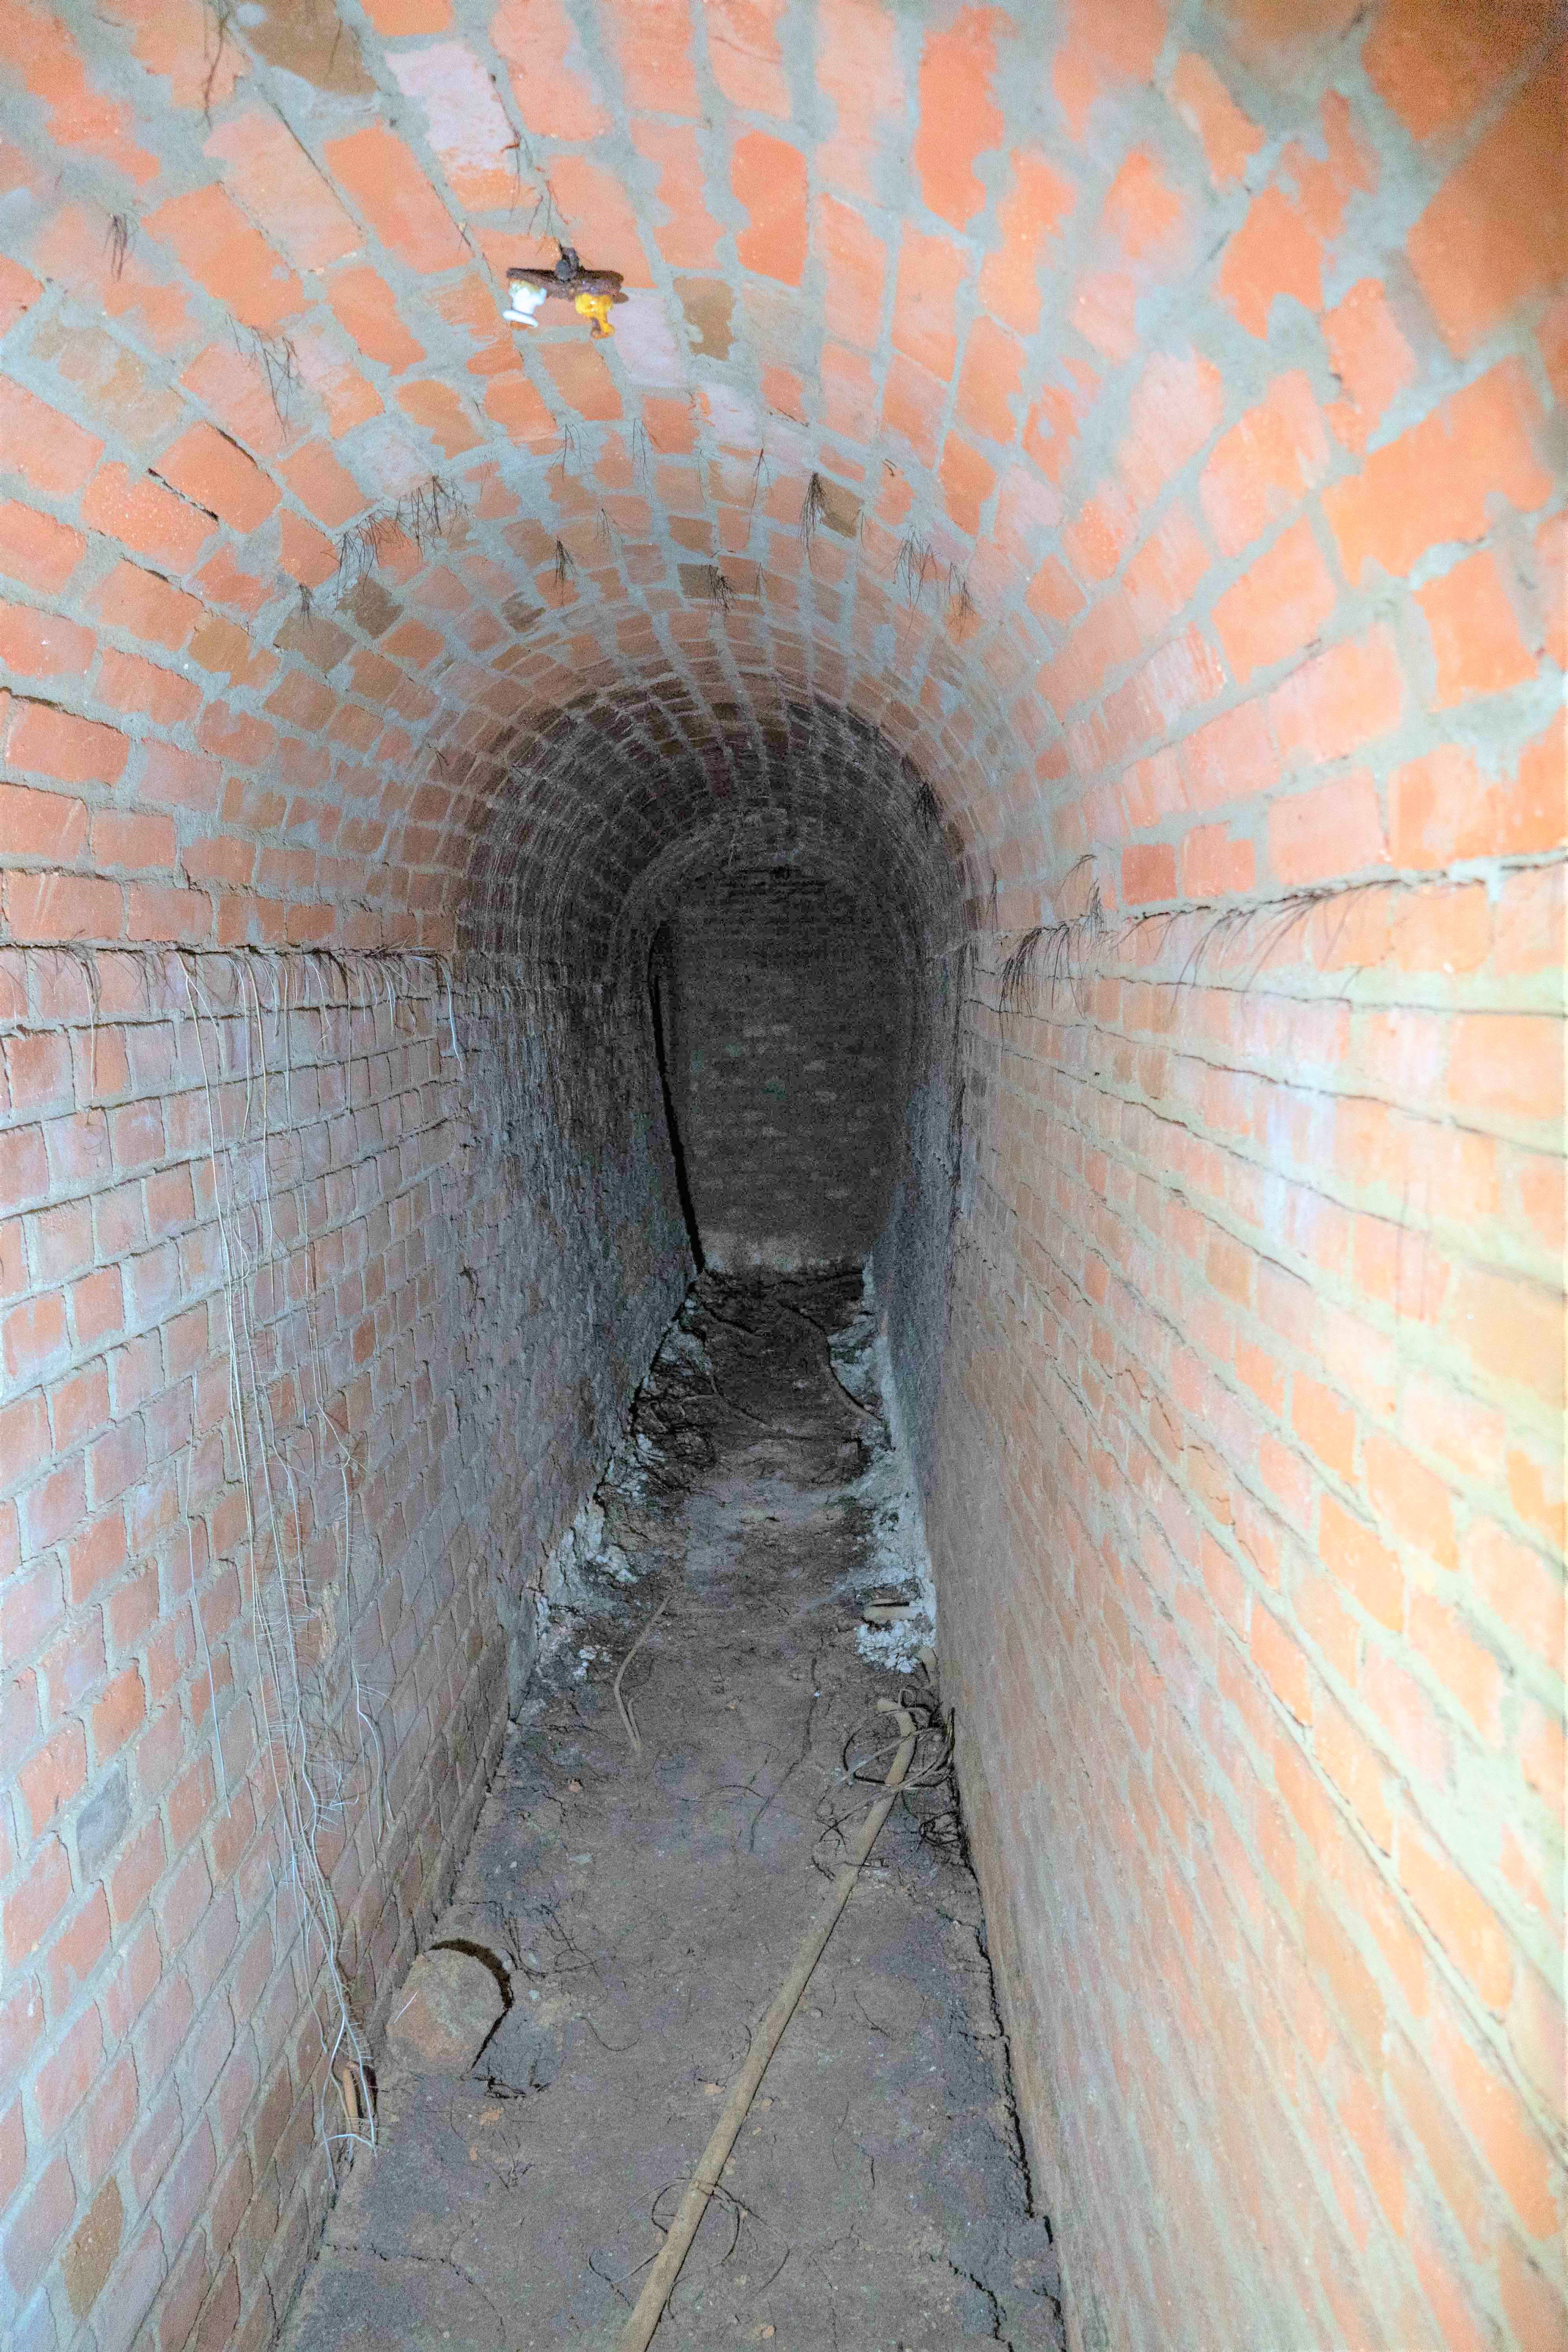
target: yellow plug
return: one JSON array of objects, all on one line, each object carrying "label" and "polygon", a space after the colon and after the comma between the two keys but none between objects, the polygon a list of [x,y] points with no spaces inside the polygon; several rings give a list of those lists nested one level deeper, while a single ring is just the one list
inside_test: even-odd
[{"label": "yellow plug", "polygon": [[578,313],[590,319],[594,339],[605,339],[615,333],[609,319],[612,298],[609,294],[584,292],[574,297],[574,307]]}]

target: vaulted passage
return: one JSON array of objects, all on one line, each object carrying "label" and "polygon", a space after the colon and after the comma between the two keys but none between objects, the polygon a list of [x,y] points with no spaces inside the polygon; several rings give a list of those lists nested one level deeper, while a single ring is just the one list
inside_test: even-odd
[{"label": "vaulted passage", "polygon": [[[950,0],[106,0],[91,10],[0,2],[0,2333],[26,2349],[271,2346],[339,2202],[348,2110],[369,2095],[408,1975],[483,1853],[486,1793],[563,1706],[615,1706],[562,1660],[636,1631],[592,1499],[680,1353],[683,1302],[847,1282],[912,1485],[882,1529],[911,1591],[933,1577],[936,1665],[1026,2158],[1070,2346],[1540,2347],[1568,2339],[1563,2078],[1563,406],[1568,367],[1562,22],[1548,0],[1039,0],[988,8]],[[675,1749],[697,1621],[660,1622],[631,1675]],[[826,1339],[780,1360],[764,1422],[797,1393],[855,1421]],[[681,2172],[706,2129],[697,2089],[669,2130]],[[845,2351],[878,2322],[840,2302]]]}]

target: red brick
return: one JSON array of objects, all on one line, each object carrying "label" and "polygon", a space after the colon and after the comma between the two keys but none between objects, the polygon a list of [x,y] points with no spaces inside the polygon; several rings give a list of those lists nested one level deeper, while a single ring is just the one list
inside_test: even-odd
[{"label": "red brick", "polygon": [[1521,1543],[1494,1521],[1476,1519],[1468,1527],[1461,1547],[1461,1562],[1474,1589],[1486,1608],[1509,1629],[1510,1633],[1544,1664],[1554,1664],[1563,1655],[1564,1631],[1564,1596],[1562,1577],[1533,1548]]},{"label": "red brick", "polygon": [[16,262],[5,257],[0,257],[0,337],[7,332],[35,302],[42,289],[38,281]]},{"label": "red brick", "polygon": [[68,1904],[72,1891],[69,1864],[58,1836],[46,1840],[4,1906],[4,1938],[7,1967],[16,1968],[39,1948]]},{"label": "red brick", "polygon": [[1504,2239],[1499,2261],[1502,2305],[1517,2342],[1522,2346],[1549,2345],[1568,2336],[1568,2303],[1559,2284],[1550,2281],[1525,2255],[1510,2235]]},{"label": "red brick", "polygon": [[1561,164],[1562,100],[1561,53],[1550,55],[1533,79],[1482,136],[1428,205],[1405,241],[1410,264],[1451,351],[1468,355],[1531,297],[1560,286],[1568,273],[1568,215],[1560,205],[1540,201],[1542,189],[1555,186]]},{"label": "red brick", "polygon": [[735,140],[731,156],[731,184],[735,199],[748,213],[750,226],[737,232],[737,249],[742,268],[795,286],[801,285],[806,255],[807,167],[799,147],[755,129],[744,132]]},{"label": "red brick", "polygon": [[44,498],[64,500],[80,489],[101,454],[103,443],[26,388],[7,378],[0,378],[0,467]]},{"label": "red brick", "polygon": [[996,65],[996,25],[1003,21],[997,10],[970,6],[951,25],[927,34],[921,62],[912,159],[926,207],[962,230],[984,208],[988,192],[973,167],[981,155],[1000,146],[1005,121],[992,92]]},{"label": "red brick", "polygon": [[[0,1465],[5,1465],[0,1474],[8,1485],[15,1479],[17,1465],[37,1462],[47,1451],[51,1441],[48,1420],[42,1395],[36,1391],[0,1406]],[[7,1594],[0,1608],[5,1610],[8,1627],[14,1594]]]},{"label": "red brick", "polygon": [[115,1676],[91,1711],[94,1754],[99,1766],[110,1760],[145,1717],[145,1696],[140,1674],[133,1665]]},{"label": "red brick", "polygon": [[1396,1560],[1368,1527],[1354,1519],[1330,1496],[1324,1495],[1320,1505],[1319,1540],[1324,1563],[1375,1621],[1397,1632],[1403,1626],[1405,1609],[1405,1579]]},{"label": "red brick", "polygon": [[1411,1594],[1410,1622],[1412,1642],[1489,1743],[1501,1743],[1500,1702],[1505,1684],[1497,1660],[1458,1613],[1423,1591]]},{"label": "red brick", "polygon": [[1565,820],[1562,793],[1556,789],[1558,762],[1555,729],[1536,755],[1528,751],[1521,764],[1517,789],[1492,786],[1483,778],[1472,751],[1451,745],[1396,771],[1390,788],[1394,853],[1397,863],[1434,868],[1467,856],[1507,854],[1506,845],[1552,847],[1563,838]]},{"label": "red brick", "polygon": [[5,913],[14,940],[21,943],[75,940],[113,941],[123,934],[123,898],[119,886],[82,877],[53,873],[37,876],[15,874],[5,882]]},{"label": "red brick", "polygon": [[65,587],[87,551],[88,541],[81,533],[19,501],[0,499],[0,572],[43,594],[58,595]]},{"label": "red brick", "polygon": [[1305,1908],[1305,1937],[1309,1959],[1324,1984],[1351,2043],[1364,2067],[1373,2074],[1381,2072],[1386,2010],[1374,1980],[1344,1926],[1315,1894],[1310,1894]]},{"label": "red brick", "polygon": [[1338,305],[1324,314],[1321,326],[1336,375],[1343,389],[1343,397],[1331,404],[1326,414],[1334,431],[1345,446],[1359,455],[1394,397],[1417,377],[1417,362],[1394,320],[1382,279],[1368,278],[1358,281]]},{"label": "red brick", "polygon": [[1122,854],[1122,892],[1125,902],[1131,906],[1176,897],[1175,849],[1168,844],[1131,845]]},{"label": "red brick", "polygon": [[5,2242],[5,2263],[12,2286],[19,2299],[26,2296],[44,2270],[76,2211],[76,2192],[66,2158],[57,2154],[47,2161],[36,2183],[16,2204]]},{"label": "red brick", "polygon": [[1322,1769],[1340,1791],[1375,1845],[1387,1853],[1392,1848],[1394,1835],[1388,1777],[1375,1750],[1350,1717],[1327,1694],[1319,1694],[1313,1729],[1313,1750]]},{"label": "red brick", "polygon": [[948,513],[959,530],[975,539],[980,535],[982,509],[995,486],[995,473],[984,457],[957,434],[950,434],[944,445],[939,474]]},{"label": "red brick", "polygon": [[486,414],[509,435],[540,452],[557,445],[560,434],[553,415],[530,378],[520,370],[517,373],[493,378],[486,393],[484,404]]},{"label": "red brick", "polygon": [[1268,812],[1269,856],[1277,880],[1289,888],[1357,873],[1389,861],[1376,786],[1365,771],[1355,771],[1334,781],[1272,803]]},{"label": "red brick", "polygon": [[91,663],[96,643],[90,632],[58,615],[11,604],[0,603],[0,669],[10,671],[13,677],[56,677],[67,674],[83,679]]},{"label": "red brick", "polygon": [[87,1515],[83,1465],[79,1458],[49,1469],[23,1496],[22,1512],[30,1544],[37,1550],[70,1538]]},{"label": "red brick", "polygon": [[77,1993],[87,1984],[110,1944],[110,1925],[107,1902],[102,1886],[95,1886],[73,1919],[55,1939],[49,1950],[47,1967],[51,2010],[58,2015],[72,2006]]},{"label": "red brick", "polygon": [[158,458],[153,469],[157,476],[195,506],[208,509],[242,534],[258,527],[273,510],[279,500],[278,488],[237,443],[210,425],[197,422]]},{"label": "red brick", "polygon": [[1190,806],[1205,809],[1253,795],[1258,791],[1260,777],[1271,782],[1279,762],[1261,702],[1241,704],[1184,737],[1178,751]]},{"label": "red brick", "polygon": [[981,267],[980,291],[984,314],[1026,337],[1034,333],[1039,322],[1041,301],[1039,278],[1040,265],[1072,209],[1076,194],[1072,184],[1042,156],[1022,149],[1012,156],[1013,184],[997,206],[998,243]]},{"label": "red brick", "polygon": [[1405,686],[1393,641],[1386,628],[1377,625],[1362,636],[1344,641],[1303,664],[1271,692],[1267,706],[1268,722],[1281,754],[1288,761],[1300,753],[1316,761],[1341,757],[1393,730],[1405,707]]},{"label": "red brick", "polygon": [[308,442],[279,463],[278,471],[294,495],[321,525],[338,531],[363,513],[369,501],[354,476],[324,442]]},{"label": "red brick", "polygon": [[689,58],[690,31],[684,19],[672,19],[660,0],[626,0],[626,5],[617,9],[612,31],[630,107],[693,119],[700,114],[701,105]]},{"label": "red brick", "polygon": [[1518,1276],[1484,1268],[1462,1268],[1458,1275],[1448,1306],[1447,1323],[1475,1364],[1498,1381],[1531,1391],[1555,1411],[1563,1390],[1561,1303],[1542,1286]]},{"label": "red brick", "polygon": [[87,839],[87,812],[84,803],[73,794],[46,792],[11,784],[0,784],[0,845],[9,857],[33,856],[68,863],[80,855]]},{"label": "red brick", "polygon": [[868,228],[859,214],[826,194],[818,200],[816,221],[817,242],[825,270],[826,308],[843,341],[858,350],[872,351],[879,341],[887,261],[887,243]]},{"label": "red brick", "polygon": [[601,354],[591,341],[548,344],[540,352],[562,404],[585,420],[602,422],[618,419],[622,412],[618,392]]},{"label": "red brick", "polygon": [[111,1872],[109,1882],[110,1908],[119,1931],[140,1907],[163,1873],[166,1855],[162,1822],[155,1815],[136,1832]]},{"label": "red brick", "polygon": [[1508,2004],[1515,1966],[1510,1938],[1495,1914],[1468,1878],[1408,1817],[1399,1824],[1398,1863],[1400,1881],[1421,1916],[1489,2008],[1500,2013]]},{"label": "red brick", "polygon": [[36,2078],[35,2095],[43,2128],[51,2139],[58,2136],[85,2099],[104,2053],[101,2020],[96,2008],[89,2008],[62,2035]]},{"label": "red brick", "polygon": [[1336,591],[1310,521],[1304,519],[1290,526],[1247,572],[1217,599],[1213,609],[1214,626],[1234,677],[1242,685],[1257,670],[1304,651],[1321,633],[1338,602]]},{"label": "red brick", "polygon": [[68,1346],[64,1304],[58,1293],[51,1293],[27,1300],[8,1312],[0,1325],[0,1354],[12,1379],[19,1383],[38,1378],[62,1359]]},{"label": "red brick", "polygon": [[77,717],[49,704],[13,698],[4,740],[6,759],[16,770],[47,775],[64,783],[113,784],[123,772],[129,751],[127,738],[116,729]]},{"label": "red brick", "polygon": [[1382,100],[1418,141],[1460,131],[1477,117],[1490,96],[1511,79],[1551,24],[1551,9],[1540,0],[1500,5],[1493,0],[1454,11],[1430,9],[1423,0],[1391,0],[1369,31],[1361,54],[1367,76]]},{"label": "red brick", "polygon": [[26,1805],[33,1836],[40,1837],[61,1808],[80,1792],[86,1782],[86,1738],[79,1724],[65,1724],[44,1747],[16,1769],[16,1783]]},{"label": "red brick", "polygon": [[1452,396],[1422,421],[1368,457],[1360,473],[1324,488],[1321,502],[1338,542],[1343,568],[1354,585],[1371,562],[1397,576],[1405,576],[1430,547],[1448,541],[1476,541],[1486,538],[1495,498],[1529,512],[1551,497],[1552,477],[1534,451],[1533,436],[1541,411],[1521,362],[1506,361]]},{"label": "red brick", "polygon": [[468,261],[467,250],[447,211],[406,145],[388,128],[376,123],[325,143],[323,152],[335,184],[346,194],[392,253],[421,275],[458,267]]},{"label": "red brick", "polygon": [[1139,626],[1148,642],[1164,635],[1172,622],[1187,607],[1204,578],[1211,560],[1196,524],[1185,506],[1176,502],[1169,507],[1153,532],[1126,566],[1124,580],[1128,601]]},{"label": "red brick", "polygon": [[0,2203],[8,2208],[24,2176],[26,2158],[26,2145],[20,2099],[13,2099],[0,2117]]},{"label": "red brick", "polygon": [[1329,446],[1310,383],[1303,373],[1294,371],[1275,380],[1263,400],[1218,441],[1200,478],[1198,499],[1222,553],[1237,554],[1298,506],[1310,489],[1321,481],[1329,466]]},{"label": "red brick", "polygon": [[967,268],[965,253],[949,238],[924,235],[906,225],[900,241],[892,331],[894,348],[945,384],[952,378],[957,360],[956,301]]},{"label": "red brick", "polygon": [[89,2095],[86,2115],[79,2127],[81,2135],[81,2150],[88,2179],[104,2179],[124,2146],[137,2114],[138,2091],[133,2063],[128,2054],[121,2055],[97,2082]]},{"label": "red brick", "polygon": [[[298,269],[317,272],[357,250],[361,235],[327,181],[281,119],[264,105],[253,105],[237,113],[231,110],[205,140],[204,152],[222,162],[226,179],[252,214],[259,218]],[[446,28],[445,12],[433,30]]]},{"label": "red brick", "polygon": [[1403,2239],[1406,2231],[1406,2169],[1402,2152],[1389,2131],[1385,2109],[1367,2075],[1355,2074],[1335,2101],[1340,2119],[1360,2155],[1370,2187],[1397,2239]]},{"label": "red brick", "polygon": [[1264,143],[1264,135],[1245,113],[1209,61],[1191,50],[1180,57],[1170,79],[1170,100],[1202,143],[1212,178],[1218,186],[1244,177],[1250,158]]},{"label": "red brick", "polygon": [[116,539],[128,549],[173,572],[184,572],[194,564],[216,526],[215,517],[169,490],[163,483],[149,475],[133,475],[121,463],[100,466],[81,500],[81,519],[91,528]]},{"label": "red brick", "polygon": [[[121,629],[144,644],[149,639],[172,652],[182,650],[204,615],[201,602],[160,576],[122,561],[94,591],[90,606],[99,619],[108,626]],[[183,697],[181,709],[171,716],[186,716]]]},{"label": "red brick", "polygon": [[1448,708],[1473,697],[1499,691],[1534,677],[1535,669],[1492,555],[1485,550],[1461,562],[1416,593],[1431,635],[1436,671],[1436,709]]},{"label": "red brick", "polygon": [[653,234],[665,261],[674,269],[710,271],[717,266],[720,231],[703,199],[704,163],[697,134],[690,123],[669,123],[637,118],[631,124],[632,140],[639,153],[658,166],[660,175],[656,202],[669,217],[663,226],[654,226]]},{"label": "red brick", "polygon": [[1288,295],[1312,312],[1321,307],[1321,245],[1300,210],[1277,187],[1268,187],[1255,198],[1242,226],[1230,239],[1221,264],[1218,280],[1219,291],[1247,331],[1260,339],[1268,334],[1274,301]]},{"label": "red brick", "polygon": [[74,1286],[71,1293],[72,1311],[79,1344],[89,1347],[112,1330],[121,1328],[123,1318],[121,1278],[118,1268],[104,1268]]},{"label": "red brick", "polygon": [[1250,1615],[1250,1645],[1252,1656],[1279,1701],[1300,1724],[1312,1723],[1314,1679],[1308,1659],[1291,1635],[1265,1607],[1255,1605]]},{"label": "red brick", "polygon": [[92,820],[91,846],[94,862],[101,867],[142,868],[173,866],[176,853],[174,826],[167,817],[115,811],[99,811]]}]

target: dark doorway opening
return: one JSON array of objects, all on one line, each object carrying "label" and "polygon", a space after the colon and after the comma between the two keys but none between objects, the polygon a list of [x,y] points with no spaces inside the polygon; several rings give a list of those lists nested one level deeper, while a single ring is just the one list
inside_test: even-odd
[{"label": "dark doorway opening", "polygon": [[657,936],[649,971],[663,1057],[660,1070],[689,1223],[701,1237],[700,1265],[731,1273],[751,1268],[784,1272],[865,1263],[885,1223],[900,1134],[907,1066],[909,977],[899,942],[869,892],[813,871],[775,865],[692,876]]}]

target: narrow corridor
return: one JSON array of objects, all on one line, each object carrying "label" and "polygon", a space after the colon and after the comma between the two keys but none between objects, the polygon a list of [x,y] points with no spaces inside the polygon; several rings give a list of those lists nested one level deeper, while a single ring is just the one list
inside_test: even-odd
[{"label": "narrow corridor", "polygon": [[[923,1688],[922,1788],[889,1819],[777,2053],[654,2346],[1050,2344],[1079,2352],[1568,2352],[1564,976],[1568,971],[1568,0],[0,0],[0,2345],[5,2352],[614,2346],[735,2069],[881,1769],[877,1701]],[[398,2064],[467,1978],[458,2074]],[[351,2085],[373,2068],[379,2146],[343,2168]],[[925,1604],[898,1626],[860,1622],[894,1588]]]},{"label": "narrow corridor", "polygon": [[[377,2352],[437,2344],[495,2352],[615,2342],[760,2016],[784,1974],[892,1752],[878,1699],[907,1692],[926,1720],[910,1794],[888,1822],[767,2074],[655,2338],[657,2352],[758,2344],[850,2352],[940,2352],[982,2341],[1041,2352],[1063,2343],[1049,2223],[1033,2210],[973,1877],[962,1840],[937,1698],[926,1666],[909,1658],[926,1633],[905,1470],[879,1403],[874,1318],[855,1276],[734,1281],[708,1275],[694,1287],[638,1395],[629,1434],[569,1543],[562,1598],[452,1901],[430,1941],[484,1958],[510,2004],[465,2073],[432,2071],[403,2043],[381,2063],[378,2147],[357,2154],[286,2339],[292,2352]],[[911,1614],[864,1631],[879,1598]]]}]

